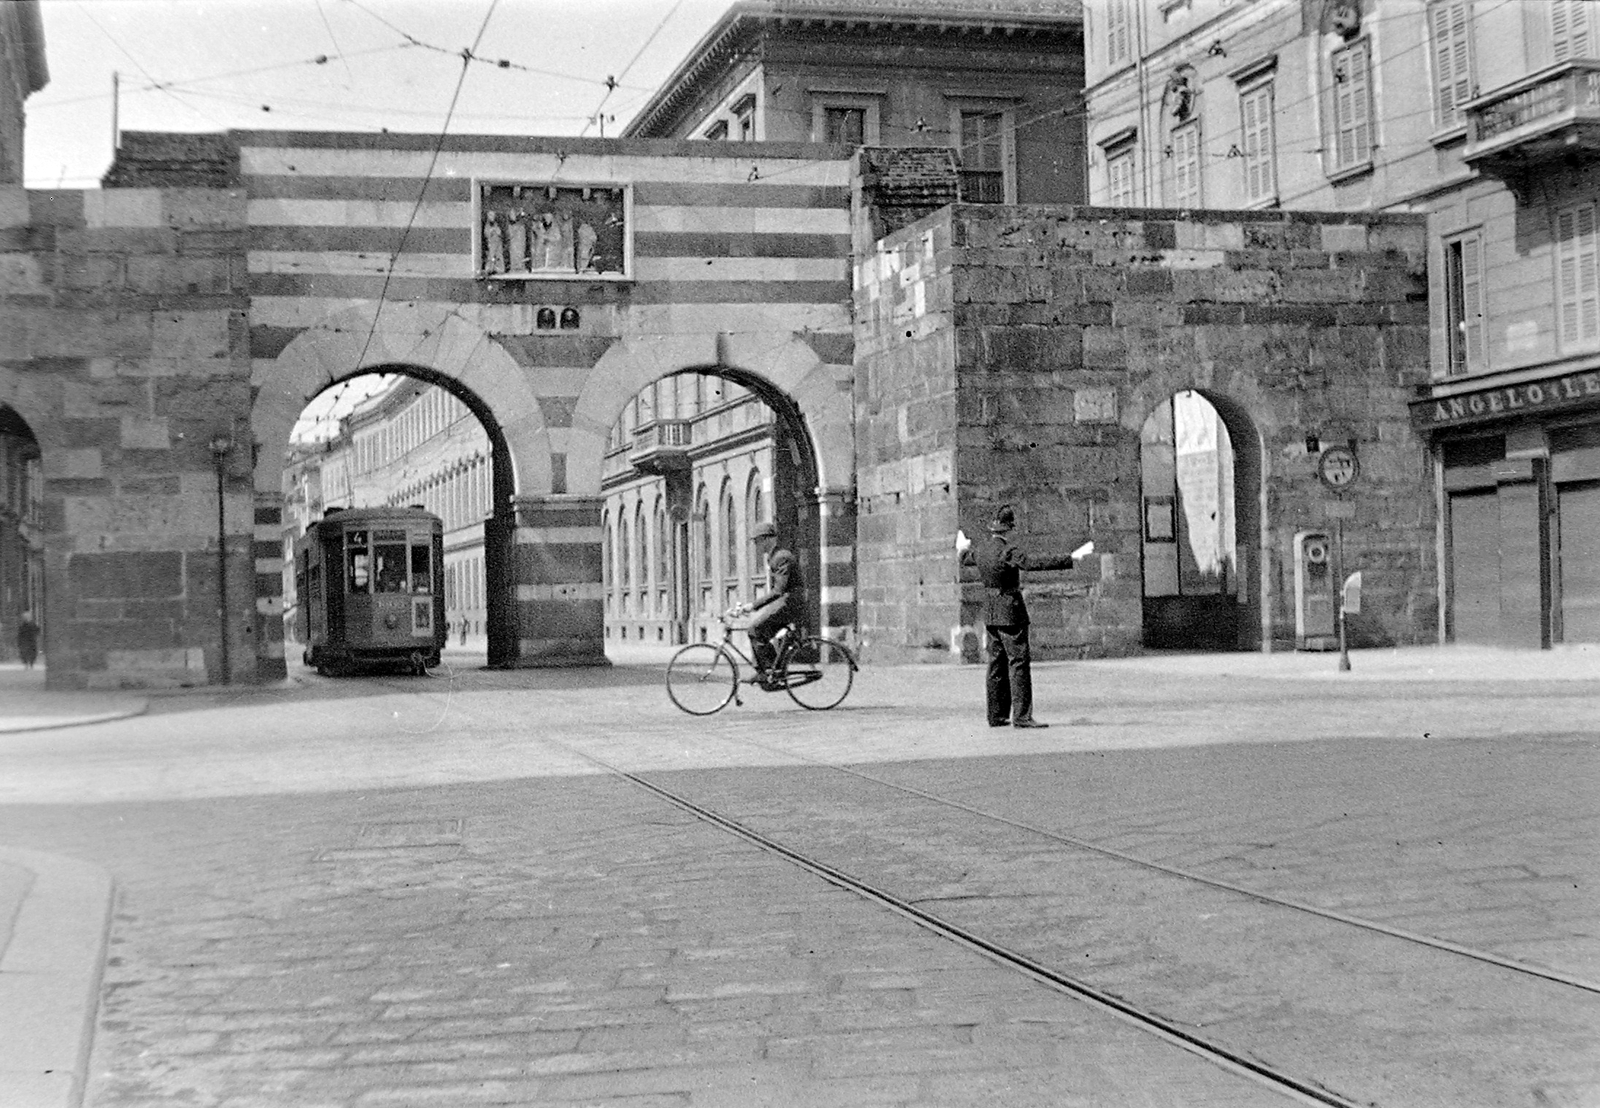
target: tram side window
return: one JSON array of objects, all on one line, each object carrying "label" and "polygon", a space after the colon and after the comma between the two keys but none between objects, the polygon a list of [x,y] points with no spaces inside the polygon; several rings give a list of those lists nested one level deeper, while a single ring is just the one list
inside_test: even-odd
[{"label": "tram side window", "polygon": [[407,548],[405,544],[394,544],[382,543],[374,546],[375,567],[374,578],[375,584],[374,591],[380,593],[398,593],[407,591]]},{"label": "tram side window", "polygon": [[432,591],[430,564],[431,545],[425,544],[413,544],[410,548],[410,560],[412,588],[415,593],[426,594]]},{"label": "tram side window", "polygon": [[353,531],[348,533],[346,543],[346,591],[350,593],[367,593],[369,589],[371,566],[365,531]]}]

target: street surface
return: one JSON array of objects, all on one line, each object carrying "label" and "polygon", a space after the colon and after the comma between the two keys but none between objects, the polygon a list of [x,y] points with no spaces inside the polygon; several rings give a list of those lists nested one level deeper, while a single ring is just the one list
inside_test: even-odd
[{"label": "street surface", "polygon": [[[301,670],[283,687],[152,696],[148,714],[112,723],[0,735],[0,845],[102,865],[117,885],[85,1103],[96,1108],[431,1105],[1265,1105],[1301,1103],[916,923],[689,813],[606,768],[622,769],[950,922],[1353,1102],[1397,1106],[1600,1105],[1600,993],[1600,838],[1600,686],[1584,660],[1438,652],[1355,655],[1355,673],[1336,674],[1332,656],[1156,658],[1037,666],[1038,732],[985,727],[980,667],[866,667],[843,707],[817,715],[760,692],[709,720],[683,716],[666,700],[660,667],[495,673],[463,665],[433,678],[320,679]],[[1574,987],[1194,882],[1184,872],[1546,970]],[[1072,844],[1091,844],[1182,872],[1161,873]],[[0,865],[0,898],[17,877]]]}]

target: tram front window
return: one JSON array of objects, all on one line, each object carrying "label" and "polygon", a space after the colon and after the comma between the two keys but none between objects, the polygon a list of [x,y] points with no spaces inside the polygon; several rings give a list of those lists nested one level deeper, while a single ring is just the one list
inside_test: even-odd
[{"label": "tram front window", "polygon": [[346,591],[350,593],[368,593],[371,567],[365,531],[353,531],[348,533],[346,543]]},{"label": "tram front window", "polygon": [[413,592],[420,594],[426,594],[432,592],[430,568],[430,546],[421,544],[415,544],[410,547],[411,576]]},{"label": "tram front window", "polygon": [[375,557],[375,593],[402,593],[407,591],[407,547],[403,544],[379,544],[374,547]]}]

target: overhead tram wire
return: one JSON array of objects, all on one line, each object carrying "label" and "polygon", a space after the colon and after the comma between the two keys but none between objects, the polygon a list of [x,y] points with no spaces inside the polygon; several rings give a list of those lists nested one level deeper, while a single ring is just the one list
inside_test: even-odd
[{"label": "overhead tram wire", "polygon": [[388,265],[370,326],[354,368],[358,370],[365,364],[366,356],[376,332],[394,271],[419,212],[442,150],[470,65],[473,53],[481,42],[500,0],[491,0],[472,46],[461,52],[462,67],[424,177],[418,188],[417,198]]},{"label": "overhead tram wire", "polygon": [[[91,14],[87,5],[78,0],[77,6],[85,17],[125,56],[136,66],[146,79],[156,83],[154,78],[138,58],[134,55]],[[225,129],[224,125],[205,112],[188,103],[169,89],[162,89],[170,96],[189,111],[193,111],[209,120],[219,128]]]},{"label": "overhead tram wire", "polygon": [[344,0],[352,5],[406,40],[408,45],[430,51],[455,57],[465,56],[467,61],[488,65],[496,68],[523,71],[531,74],[584,83],[608,86],[608,93],[612,87],[627,87],[636,91],[654,92],[641,86],[622,86],[607,80],[529,66],[503,58],[497,59],[477,55],[477,42],[464,56],[462,51],[454,50],[420,39],[367,7],[358,0]]},{"label": "overhead tram wire", "polygon": [[665,14],[646,38],[636,53],[617,74],[607,76],[604,81],[606,89],[590,120],[579,133],[578,137],[583,138],[588,132],[589,126],[599,118],[606,102],[626,75],[633,67],[666,25],[681,7],[684,0],[675,0],[674,4]]}]

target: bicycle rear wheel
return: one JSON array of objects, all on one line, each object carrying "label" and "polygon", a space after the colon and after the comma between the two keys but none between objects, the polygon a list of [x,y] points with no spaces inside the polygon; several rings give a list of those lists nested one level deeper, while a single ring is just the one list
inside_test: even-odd
[{"label": "bicycle rear wheel", "polygon": [[737,683],[737,667],[731,656],[719,646],[707,643],[695,643],[684,647],[674,655],[669,663],[666,681],[668,694],[674,704],[687,713],[695,715],[710,715],[724,707],[733,699]]},{"label": "bicycle rear wheel", "polygon": [[827,710],[839,704],[848,694],[853,684],[856,663],[848,648],[829,639],[813,636],[802,639],[796,643],[786,663],[784,681],[787,693],[797,704],[809,710]]}]

